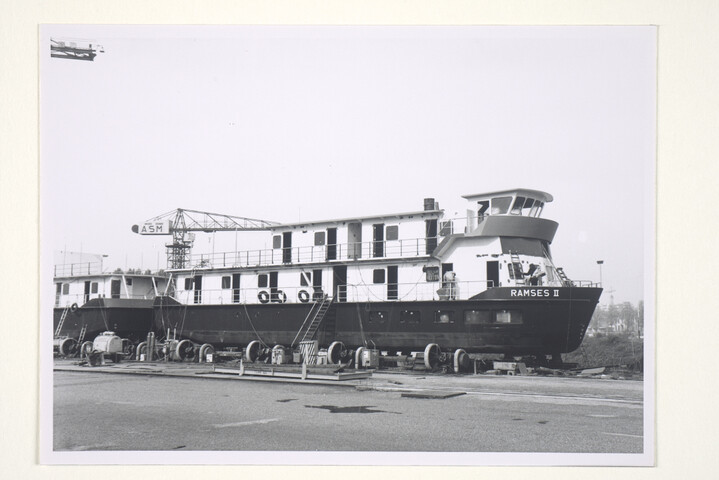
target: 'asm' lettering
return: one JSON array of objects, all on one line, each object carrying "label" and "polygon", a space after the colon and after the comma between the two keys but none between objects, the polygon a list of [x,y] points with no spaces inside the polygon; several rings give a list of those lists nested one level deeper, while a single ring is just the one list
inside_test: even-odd
[{"label": "'asm' lettering", "polygon": [[163,224],[161,223],[147,223],[143,225],[140,233],[147,234],[159,233],[163,233]]}]

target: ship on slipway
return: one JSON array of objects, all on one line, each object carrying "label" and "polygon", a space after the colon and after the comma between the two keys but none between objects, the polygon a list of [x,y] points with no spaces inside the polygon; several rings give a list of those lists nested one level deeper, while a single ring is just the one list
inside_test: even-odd
[{"label": "ship on slipway", "polygon": [[467,203],[467,215],[460,219],[447,218],[435,199],[425,199],[422,210],[358,217],[268,225],[272,249],[191,255],[185,268],[170,269],[173,295],[158,295],[154,300],[154,322],[156,331],[216,349],[243,349],[249,361],[271,350],[297,350],[299,344],[315,341],[318,348],[326,348],[328,361],[335,364],[358,350],[369,349],[397,353],[424,352],[425,363],[431,366],[453,353],[485,353],[556,358],[579,347],[601,294],[601,285],[587,281],[572,280],[553,261],[549,250],[559,224],[541,217],[546,205],[554,199],[549,193],[528,189],[515,189],[463,196]]},{"label": "ship on slipway", "polygon": [[153,309],[154,299],[158,293],[164,293],[167,286],[167,278],[163,275],[154,274],[148,271],[103,272],[101,262],[97,261],[66,263],[55,265],[53,279],[55,287],[55,296],[53,312],[54,346],[61,355],[70,355],[76,353],[84,341],[92,341],[103,332],[111,331],[124,339],[127,346],[135,345],[153,329]]}]

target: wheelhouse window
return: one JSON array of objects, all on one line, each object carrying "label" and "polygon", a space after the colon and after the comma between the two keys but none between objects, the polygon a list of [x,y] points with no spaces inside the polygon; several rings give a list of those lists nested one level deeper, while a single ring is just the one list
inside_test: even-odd
[{"label": "wheelhouse window", "polygon": [[326,236],[324,231],[319,231],[321,232],[315,232],[314,235],[314,245],[317,246],[324,246],[325,244],[325,240]]},{"label": "wheelhouse window", "polygon": [[506,214],[509,209],[512,200],[512,196],[506,196],[500,197],[492,198],[491,203],[491,208],[490,213],[491,215],[502,214]]},{"label": "wheelhouse window", "polygon": [[517,196],[514,202],[511,210],[510,213],[516,215],[520,215],[522,214],[522,210],[527,199],[526,197],[521,196]]},{"label": "wheelhouse window", "polygon": [[278,249],[282,247],[282,236],[280,235],[274,235],[273,238],[273,249]]},{"label": "wheelhouse window", "polygon": [[266,274],[259,274],[258,277],[258,288],[266,288],[268,285],[268,275]]},{"label": "wheelhouse window", "polygon": [[373,272],[373,283],[376,284],[381,284],[385,283],[385,270],[383,269],[374,269]]},{"label": "wheelhouse window", "polygon": [[434,323],[445,324],[454,324],[454,311],[436,311],[434,318]]},{"label": "wheelhouse window", "polygon": [[519,310],[497,310],[495,314],[496,323],[501,324],[522,324],[523,322],[522,312]]},{"label": "wheelhouse window", "polygon": [[420,324],[421,320],[421,311],[414,311],[404,310],[400,312],[400,323],[403,324],[416,325]]},{"label": "wheelhouse window", "polygon": [[398,231],[398,227],[397,225],[393,225],[391,226],[387,226],[386,229],[386,240],[390,241],[399,239]]},{"label": "wheelhouse window", "polygon": [[300,272],[300,285],[304,287],[307,286],[311,285],[312,281],[312,276],[311,272]]},{"label": "wheelhouse window", "polygon": [[193,286],[193,279],[191,278],[185,278],[184,285],[184,289],[187,290],[192,290]]},{"label": "wheelhouse window", "polygon": [[224,289],[230,289],[231,287],[231,277],[229,276],[223,276],[221,280],[221,288]]},{"label": "wheelhouse window", "polygon": [[493,318],[490,310],[465,310],[464,315],[464,325],[474,325],[491,324]]},{"label": "wheelhouse window", "polygon": [[530,211],[529,215],[533,217],[539,217],[541,214],[543,207],[543,202],[536,200],[535,201],[530,210]]},{"label": "wheelhouse window", "polygon": [[97,294],[98,292],[98,282],[92,282],[91,285],[91,293],[93,294]]},{"label": "wheelhouse window", "polygon": [[384,311],[371,311],[369,314],[369,323],[376,324],[385,324],[387,320],[388,316],[388,313]]}]

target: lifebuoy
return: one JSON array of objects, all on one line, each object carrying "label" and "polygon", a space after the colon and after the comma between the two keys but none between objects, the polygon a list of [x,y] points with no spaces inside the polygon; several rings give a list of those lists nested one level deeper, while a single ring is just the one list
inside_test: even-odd
[{"label": "lifebuoy", "polygon": [[77,303],[73,303],[70,307],[70,311],[73,313],[78,312],[76,311],[80,308],[79,307]]},{"label": "lifebuoy", "polygon": [[269,302],[270,298],[270,296],[268,292],[266,291],[260,291],[258,294],[258,298],[260,302],[261,303],[265,304]]},{"label": "lifebuoy", "polygon": [[298,293],[298,298],[300,302],[305,303],[309,302],[310,298],[310,294],[305,290],[300,290]]},{"label": "lifebuoy", "polygon": [[278,290],[276,294],[276,301],[279,303],[285,303],[287,299],[287,297],[285,293],[283,291],[279,290]]}]

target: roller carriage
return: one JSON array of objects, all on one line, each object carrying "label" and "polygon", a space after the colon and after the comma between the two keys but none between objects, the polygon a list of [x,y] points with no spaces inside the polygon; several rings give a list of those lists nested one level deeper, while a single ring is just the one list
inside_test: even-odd
[{"label": "roller carriage", "polygon": [[208,344],[197,345],[188,339],[178,339],[173,335],[168,335],[164,338],[157,339],[154,332],[149,332],[147,340],[138,344],[134,351],[134,360],[147,362],[160,361],[197,362],[205,362],[212,358],[215,351],[212,345]]}]

